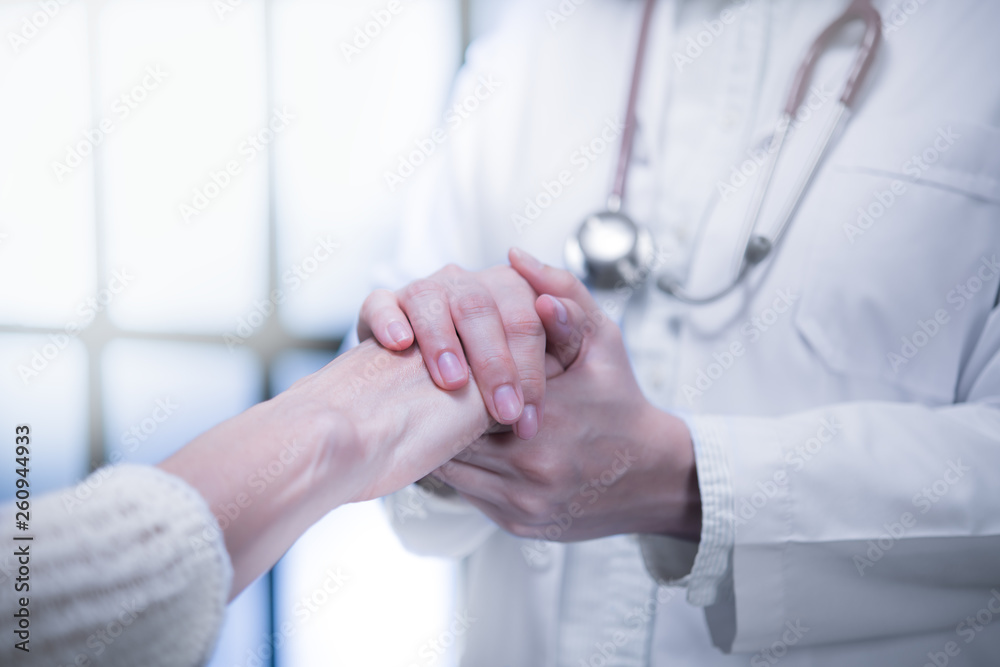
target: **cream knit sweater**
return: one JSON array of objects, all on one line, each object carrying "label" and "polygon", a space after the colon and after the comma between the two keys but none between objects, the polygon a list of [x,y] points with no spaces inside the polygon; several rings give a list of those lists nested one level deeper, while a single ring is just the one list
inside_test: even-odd
[{"label": "cream knit sweater", "polygon": [[[186,667],[203,664],[210,658],[223,619],[233,571],[218,526],[203,498],[182,480],[152,467],[125,465],[99,470],[77,487],[32,499],[29,531],[16,531],[14,503],[4,504],[0,520],[0,665],[44,665],[53,667],[91,665]],[[15,648],[22,597],[27,598],[30,636],[27,653]],[[26,546],[29,551],[29,576],[25,582],[15,551]],[[29,591],[14,591],[18,584],[28,583]],[[31,534],[33,541],[13,540]]]}]

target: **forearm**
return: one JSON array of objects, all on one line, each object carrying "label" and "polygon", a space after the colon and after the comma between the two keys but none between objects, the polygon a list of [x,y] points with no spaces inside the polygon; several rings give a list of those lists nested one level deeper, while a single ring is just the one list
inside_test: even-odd
[{"label": "forearm", "polygon": [[391,353],[370,342],[358,346],[272,400],[262,403],[204,433],[159,467],[186,480],[203,495],[220,523],[234,569],[233,597],[274,563],[308,527],[337,505],[378,497],[403,487],[440,466],[484,432],[490,424],[481,396],[474,386],[446,393],[434,386],[417,350],[401,353]]}]

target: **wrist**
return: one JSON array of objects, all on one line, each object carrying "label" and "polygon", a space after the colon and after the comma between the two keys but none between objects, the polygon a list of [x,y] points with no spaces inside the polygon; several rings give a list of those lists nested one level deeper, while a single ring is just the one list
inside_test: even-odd
[{"label": "wrist", "polygon": [[700,539],[702,516],[701,500],[693,442],[689,428],[683,420],[659,409],[647,402],[643,417],[640,421],[641,439],[652,455],[653,464],[650,477],[655,489],[656,506],[652,511],[656,514],[650,519],[648,532],[696,542]]},{"label": "wrist", "polygon": [[373,341],[367,341],[339,357],[325,368],[294,386],[288,393],[291,404],[308,400],[321,405],[320,410],[341,415],[350,425],[350,445],[335,441],[331,450],[321,449],[327,485],[338,485],[348,497],[340,502],[356,502],[387,495],[423,477],[455,456],[484,433],[491,423],[482,398],[474,382],[456,391],[444,391],[435,387],[416,345],[403,352],[388,351]]}]

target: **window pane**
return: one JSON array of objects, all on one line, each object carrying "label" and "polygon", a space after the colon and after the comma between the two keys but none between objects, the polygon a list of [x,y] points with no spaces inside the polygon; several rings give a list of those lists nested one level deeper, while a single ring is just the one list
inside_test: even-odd
[{"label": "window pane", "polygon": [[106,455],[109,460],[153,464],[162,460],[205,430],[245,410],[260,400],[262,388],[260,366],[253,354],[244,349],[231,353],[223,346],[118,340],[109,344],[102,359]]},{"label": "window pane", "polygon": [[[0,399],[0,442],[5,442],[3,450],[10,453],[16,424],[29,424],[32,428],[31,480],[33,493],[38,494],[56,490],[75,483],[87,474],[90,459],[87,442],[89,420],[87,395],[88,373],[86,352],[79,340],[63,339],[54,342],[47,336],[0,334]],[[12,465],[0,466],[0,502],[11,499],[14,489],[14,471]],[[66,343],[60,350],[59,343]]]},{"label": "window pane", "polygon": [[0,135],[0,285],[0,323],[61,327],[79,318],[78,307],[93,291],[95,283],[93,197],[93,146],[87,137],[94,128],[92,120],[86,10],[82,2],[59,6],[59,11],[49,20],[36,3],[0,4],[0,35],[4,36],[0,59],[0,125],[4,130]]},{"label": "window pane", "polygon": [[[324,667],[328,665],[378,665],[382,667],[409,667],[417,663],[425,667],[439,667],[455,664],[457,656],[456,643],[448,641],[448,651],[438,651],[429,641],[449,634],[448,626],[452,621],[452,603],[457,565],[445,560],[419,557],[405,551],[393,534],[380,500],[344,506],[332,512],[303,536],[275,567],[276,625],[282,645],[278,653],[280,667]],[[318,369],[330,360],[330,354],[290,352],[279,358],[273,371],[277,390],[282,390],[299,378]]]},{"label": "window pane", "polygon": [[[453,0],[429,0],[399,3],[400,12],[387,16],[385,0],[365,0],[351,3],[316,0],[279,0],[272,5],[275,100],[300,111],[296,132],[275,145],[276,212],[279,225],[279,274],[287,300],[281,308],[281,322],[300,335],[325,337],[338,336],[348,329],[368,289],[372,263],[390,249],[398,202],[386,183],[384,173],[396,169],[400,156],[415,149],[414,139],[428,137],[435,128],[446,127],[441,111],[460,56],[457,5]],[[340,251],[331,261],[311,262],[318,239],[329,237],[342,244]]]},{"label": "window pane", "polygon": [[228,605],[222,630],[214,654],[206,667],[269,667],[269,648],[272,644],[270,629],[270,589],[268,577],[264,576],[246,589]]},{"label": "window pane", "polygon": [[[204,0],[113,0],[101,11],[98,28],[99,96],[101,112],[113,128],[104,148],[101,195],[104,206],[108,269],[129,268],[135,276],[134,284],[114,302],[109,312],[117,324],[132,329],[224,333],[232,329],[238,317],[249,311],[255,298],[267,291],[267,141],[281,141],[281,119],[267,107],[263,0],[245,0],[221,19],[211,3]],[[283,131],[296,132],[294,124]]]}]

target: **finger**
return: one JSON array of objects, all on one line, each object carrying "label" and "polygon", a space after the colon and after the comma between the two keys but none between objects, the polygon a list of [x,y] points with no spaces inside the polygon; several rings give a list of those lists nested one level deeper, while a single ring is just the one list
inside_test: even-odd
[{"label": "finger", "polygon": [[514,426],[514,431],[522,440],[529,440],[536,435],[543,422],[546,373],[545,357],[546,347],[545,329],[534,306],[535,293],[522,277],[508,267],[503,267],[489,275],[502,317],[507,346],[514,360],[524,399],[524,409],[520,418]]},{"label": "finger", "polygon": [[405,314],[399,305],[396,295],[387,290],[377,290],[368,296],[362,306],[358,326],[358,340],[363,341],[373,336],[384,347],[392,350],[401,351],[410,347],[414,340],[413,333]]},{"label": "finger", "polygon": [[536,301],[535,306],[546,332],[547,340],[547,352],[556,358],[563,369],[569,368],[578,357],[591,326],[588,316],[574,300],[562,299],[547,294],[539,297]]},{"label": "finger", "polygon": [[453,462],[471,465],[502,476],[513,477],[517,475],[516,466],[511,458],[512,447],[526,447],[531,446],[520,442],[516,434],[508,432],[498,434],[483,436],[453,458]]},{"label": "finger", "polygon": [[468,383],[469,374],[461,344],[456,333],[446,295],[442,286],[432,279],[423,279],[415,282],[404,288],[398,296],[400,305],[410,324],[428,370],[436,385],[447,390],[459,389]]},{"label": "finger", "polygon": [[514,424],[521,417],[524,406],[524,398],[517,367],[507,342],[507,334],[500,310],[489,291],[479,281],[466,281],[454,286],[451,298],[451,315],[463,345],[465,354],[488,411],[501,424]]},{"label": "finger", "polygon": [[546,351],[545,360],[545,371],[547,380],[558,376],[564,373],[565,369],[556,357]]},{"label": "finger", "polygon": [[450,486],[461,494],[471,494],[477,497],[494,496],[500,485],[501,477],[496,473],[468,463],[453,460],[444,464],[431,474],[434,478]]},{"label": "finger", "polygon": [[558,297],[571,299],[575,301],[587,312],[598,309],[598,305],[590,294],[585,285],[569,272],[546,265],[541,262],[523,250],[516,248],[512,248],[509,253],[511,265],[532,287],[539,294],[550,294]]}]

